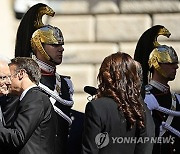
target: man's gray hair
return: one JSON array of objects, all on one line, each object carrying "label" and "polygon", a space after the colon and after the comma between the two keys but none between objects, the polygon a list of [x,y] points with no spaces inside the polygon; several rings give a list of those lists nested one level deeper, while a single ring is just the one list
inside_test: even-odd
[{"label": "man's gray hair", "polygon": [[14,65],[16,66],[16,72],[17,72],[22,69],[24,69],[28,75],[29,79],[33,82],[38,85],[41,78],[41,71],[39,66],[36,61],[31,58],[27,57],[17,57],[12,59],[11,58],[11,63],[9,63],[9,66]]}]

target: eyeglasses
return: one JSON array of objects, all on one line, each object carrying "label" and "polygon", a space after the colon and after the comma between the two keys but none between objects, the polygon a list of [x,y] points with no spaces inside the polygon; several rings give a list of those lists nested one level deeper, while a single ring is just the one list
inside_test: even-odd
[{"label": "eyeglasses", "polygon": [[7,80],[11,78],[11,75],[7,76],[0,76],[0,80],[5,81],[3,80]]},{"label": "eyeglasses", "polygon": [[3,81],[10,79],[11,79],[15,76],[22,71],[26,71],[25,72],[27,71],[23,69],[19,70],[16,70],[15,73],[8,76],[0,76],[0,80]]},{"label": "eyeglasses", "polygon": [[0,76],[0,80],[3,81],[7,80],[12,78],[20,72],[17,72],[13,74],[8,76]]}]

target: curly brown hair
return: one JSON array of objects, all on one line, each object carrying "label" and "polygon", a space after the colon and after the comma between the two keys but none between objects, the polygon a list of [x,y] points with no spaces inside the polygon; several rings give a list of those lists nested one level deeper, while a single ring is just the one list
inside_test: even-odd
[{"label": "curly brown hair", "polygon": [[127,129],[131,129],[136,123],[139,128],[144,128],[144,111],[143,106],[140,100],[141,94],[140,92],[141,88],[141,79],[139,75],[139,73],[140,65],[127,54],[122,52],[118,52],[116,53],[111,55],[105,58],[101,65],[97,79],[99,80],[98,90],[97,92],[96,99],[102,97],[110,97],[114,99],[118,106],[118,109],[122,111],[123,112],[127,122]]}]

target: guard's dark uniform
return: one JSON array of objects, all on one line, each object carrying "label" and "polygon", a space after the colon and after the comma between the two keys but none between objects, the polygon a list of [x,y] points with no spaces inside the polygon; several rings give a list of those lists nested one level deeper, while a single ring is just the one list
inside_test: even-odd
[{"label": "guard's dark uniform", "polygon": [[[56,147],[56,151],[61,152],[59,153],[65,154],[67,151],[67,144],[68,134],[69,126],[68,122],[56,113],[57,115],[57,121],[56,125],[58,129],[56,131],[56,144],[58,144],[54,147]],[[50,89],[54,91],[56,83],[56,76],[54,75],[50,76],[42,76],[41,81],[41,83],[45,85]],[[70,97],[68,84],[67,83],[64,78],[64,77],[61,76],[61,92],[59,96],[64,99],[70,101]],[[56,106],[64,113],[68,116],[70,117],[70,109],[71,107],[63,105],[60,103],[56,101],[55,106]]]},{"label": "guard's dark uniform", "polygon": [[[62,104],[56,101],[55,106],[56,106],[64,113],[68,116],[72,118],[72,124],[70,127],[68,122],[56,113],[57,117],[57,128],[61,128],[62,129],[57,129],[56,142],[57,152],[61,151],[62,154],[67,154],[65,153],[72,154],[78,154],[81,152],[82,134],[83,129],[84,113],[79,112],[75,110],[71,109],[71,107],[69,106],[62,105]],[[61,82],[60,80],[61,86],[59,87],[61,87],[59,95],[61,98],[66,100],[71,101],[70,90],[68,84],[65,79],[66,78],[68,78],[64,76],[60,76],[61,78]],[[56,83],[56,76],[54,75],[49,76],[43,75],[42,74],[41,83],[45,85],[50,89],[54,91]]]},{"label": "guard's dark uniform", "polygon": [[[176,115],[180,114],[174,111],[180,111],[180,105],[177,97],[180,101],[180,97],[171,92],[169,87],[168,82],[174,80],[176,74],[175,73],[178,68],[178,64],[179,62],[177,54],[175,50],[170,46],[165,45],[161,45],[161,43],[157,42],[157,36],[162,35],[169,37],[171,34],[168,29],[167,29],[162,25],[154,25],[143,33],[140,38],[137,44],[134,56],[134,59],[140,63],[142,67],[143,73],[143,85],[149,85],[146,88],[145,101],[148,107],[152,112],[152,116],[154,120],[155,126],[155,131],[156,137],[159,137],[159,141],[154,144],[153,154],[180,154],[180,143],[179,139],[180,133],[180,127],[179,123],[180,121],[180,117],[173,117]],[[170,139],[169,144],[167,140],[164,144],[163,139]],[[171,114],[171,116],[168,115]]]},{"label": "guard's dark uniform", "polygon": [[[174,137],[174,143],[173,142],[167,143],[158,143],[154,144],[153,153],[154,154],[180,154],[180,138],[174,134],[169,131],[166,131],[162,137],[169,137],[167,138]],[[150,85],[148,88],[147,94],[149,92],[154,95],[160,106],[165,108],[170,109],[171,107],[172,101],[171,92],[169,91],[166,92],[168,93],[164,93],[159,90],[156,88]],[[155,136],[158,137],[160,132],[160,127],[163,121],[166,122],[167,119],[169,115],[166,114],[156,110],[152,110],[152,114],[155,124]],[[171,126],[179,131],[180,131],[180,117],[174,117],[172,121]],[[180,111],[180,105],[178,100],[176,97],[176,111]],[[173,141],[172,138],[171,139],[170,141]]]}]

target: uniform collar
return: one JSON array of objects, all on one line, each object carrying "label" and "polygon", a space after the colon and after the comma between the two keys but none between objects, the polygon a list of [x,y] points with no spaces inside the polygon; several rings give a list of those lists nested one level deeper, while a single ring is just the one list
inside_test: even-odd
[{"label": "uniform collar", "polygon": [[161,92],[166,93],[170,91],[170,87],[163,84],[157,81],[153,80],[151,80],[149,84],[161,91]]},{"label": "uniform collar", "polygon": [[36,58],[37,59],[35,59],[41,69],[42,74],[45,75],[54,75],[56,71],[56,67],[51,66],[44,62]]}]

